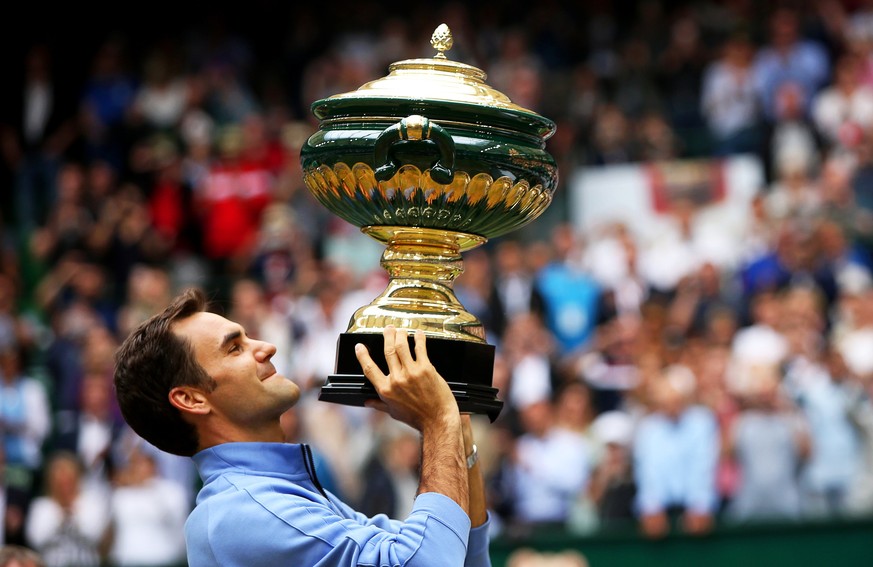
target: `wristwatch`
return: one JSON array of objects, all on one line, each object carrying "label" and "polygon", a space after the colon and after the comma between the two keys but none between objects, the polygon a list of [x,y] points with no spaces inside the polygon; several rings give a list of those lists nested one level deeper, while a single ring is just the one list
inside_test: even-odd
[{"label": "wristwatch", "polygon": [[471,454],[466,457],[467,469],[471,469],[478,461],[478,450],[476,444],[472,444],[472,450]]}]

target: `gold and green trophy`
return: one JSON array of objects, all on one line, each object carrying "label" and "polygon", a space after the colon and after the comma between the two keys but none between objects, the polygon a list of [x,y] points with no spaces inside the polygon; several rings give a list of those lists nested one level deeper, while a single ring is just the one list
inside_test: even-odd
[{"label": "gold and green trophy", "polygon": [[444,23],[434,32],[431,43],[437,52],[433,58],[398,61],[389,66],[389,74],[349,92],[314,101],[311,108],[320,125],[301,150],[301,159],[307,188],[328,209],[386,246],[380,262],[391,278],[385,291],[353,314],[347,331],[339,336],[335,370],[320,389],[319,400],[357,406],[378,395],[362,371],[353,350],[356,343],[363,343],[386,373],[381,332],[388,326],[425,333],[429,358],[451,387],[462,412],[488,415],[493,422],[504,405],[492,383],[495,348],[486,342],[484,325],[463,307],[453,291],[453,281],[463,270],[462,253],[534,221],[551,203],[558,179],[557,165],[544,144],[555,131],[554,121],[512,103],[507,96],[485,84],[486,74],[478,68],[448,59],[444,53],[452,47],[452,34]]}]

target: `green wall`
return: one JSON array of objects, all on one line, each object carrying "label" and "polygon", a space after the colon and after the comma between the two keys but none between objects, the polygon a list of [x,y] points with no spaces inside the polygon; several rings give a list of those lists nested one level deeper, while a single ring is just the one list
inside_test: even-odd
[{"label": "green wall", "polygon": [[542,533],[523,538],[496,538],[491,545],[492,567],[501,567],[505,565],[512,552],[520,548],[531,548],[541,553],[554,553],[566,550],[575,550],[584,556],[591,567],[782,567],[816,567],[827,566],[850,567],[873,567],[873,518],[863,520],[819,523],[738,527],[721,527],[711,534],[704,537],[673,535],[661,541],[649,541],[629,532],[591,536],[575,536],[565,533]]}]

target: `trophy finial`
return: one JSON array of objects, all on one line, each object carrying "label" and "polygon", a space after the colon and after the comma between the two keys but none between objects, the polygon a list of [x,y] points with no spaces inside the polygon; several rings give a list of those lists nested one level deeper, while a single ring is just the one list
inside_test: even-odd
[{"label": "trophy finial", "polygon": [[441,23],[435,30],[431,38],[431,45],[439,52],[433,57],[437,59],[446,59],[446,56],[444,52],[450,50],[453,44],[453,39],[452,34],[448,26],[444,23]]}]

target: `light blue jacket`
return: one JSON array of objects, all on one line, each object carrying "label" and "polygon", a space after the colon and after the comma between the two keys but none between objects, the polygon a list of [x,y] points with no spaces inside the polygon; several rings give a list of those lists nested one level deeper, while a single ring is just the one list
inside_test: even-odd
[{"label": "light blue jacket", "polygon": [[311,451],[307,445],[272,443],[227,443],[201,451],[193,457],[204,484],[197,498],[197,504],[186,524],[189,567],[221,566],[255,567],[365,566],[382,567],[394,566],[489,567],[488,523],[471,530],[470,520],[458,504],[440,493],[424,493],[416,497],[412,513],[402,523],[380,515],[370,518],[356,512],[321,487],[314,473]]}]

